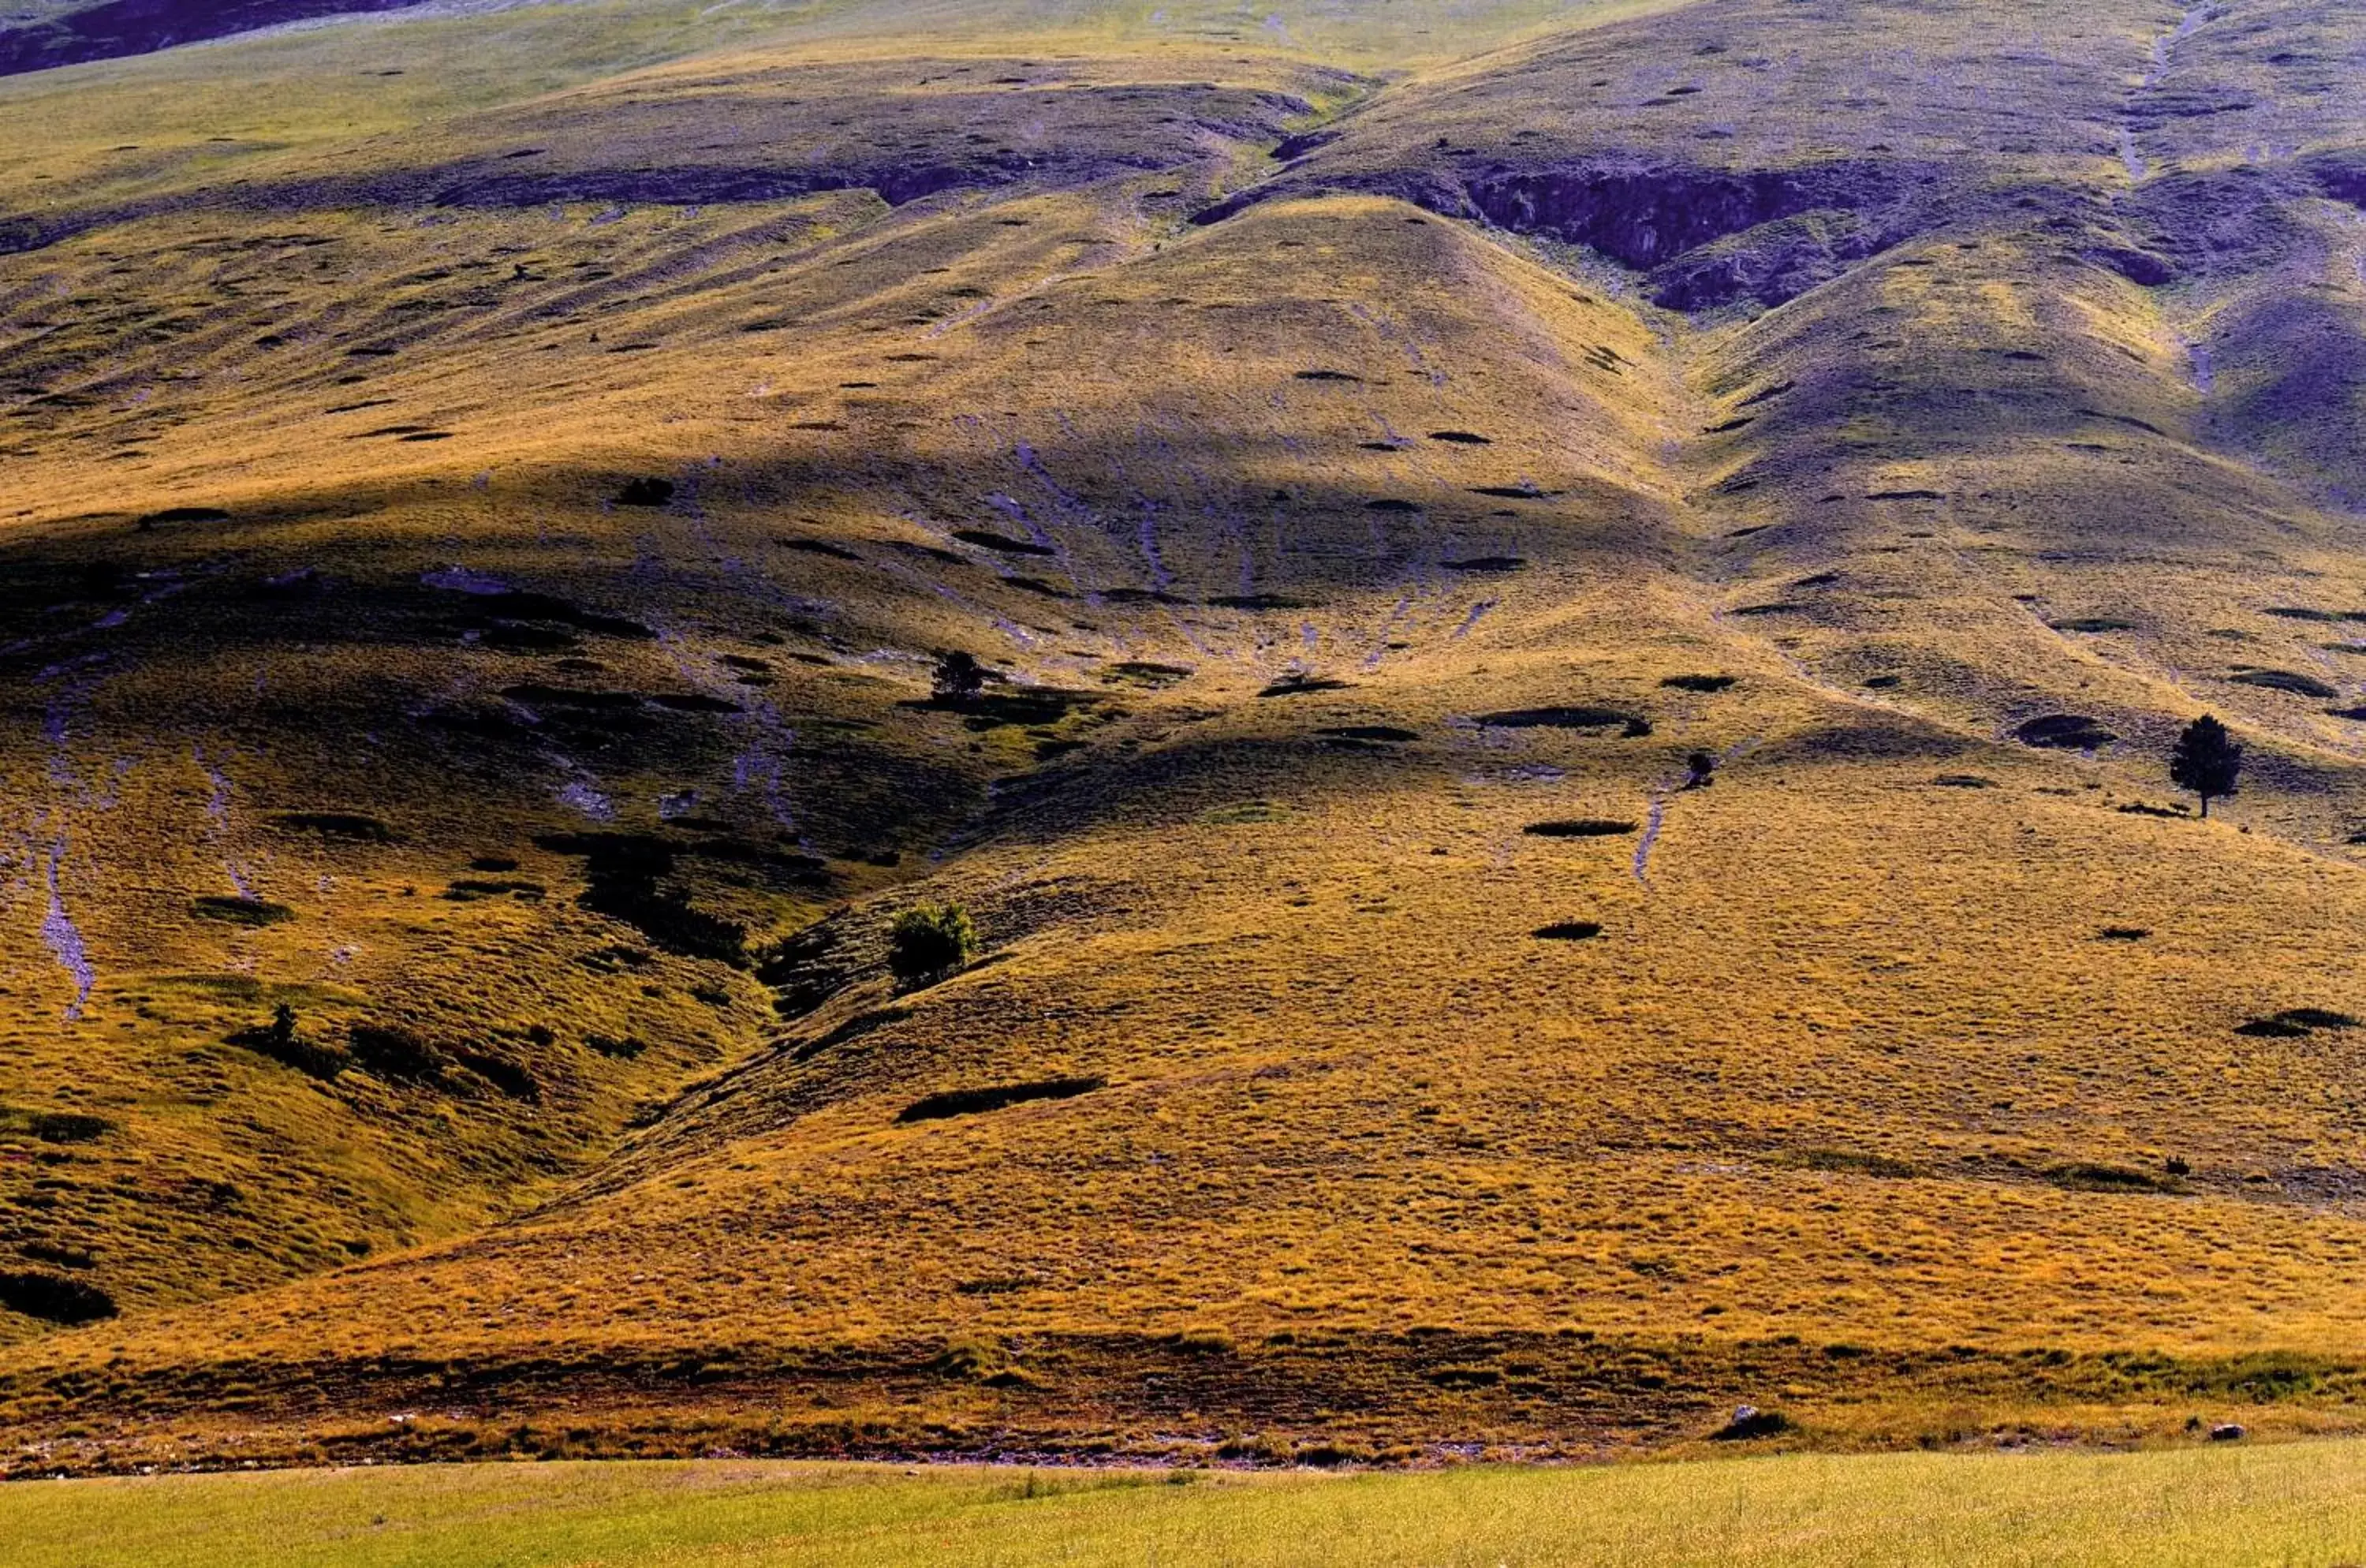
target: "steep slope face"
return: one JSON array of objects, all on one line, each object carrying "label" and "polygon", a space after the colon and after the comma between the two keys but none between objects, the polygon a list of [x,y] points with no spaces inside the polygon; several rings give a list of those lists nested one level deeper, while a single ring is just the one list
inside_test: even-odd
[{"label": "steep slope face", "polygon": [[1662,17],[1623,23],[1486,57],[1391,93],[1335,129],[1283,149],[1294,157],[1271,190],[1342,186],[1395,191],[1440,210],[1586,247],[1638,273],[1658,304],[1691,311],[1740,303],[1774,305],[1908,237],[1973,214],[2038,207],[2063,230],[2111,226],[2095,185],[2114,162],[2128,77],[2144,68],[2159,7],[2143,3],[2082,8],[2075,17],[2045,6],[1794,4],[1716,0]]},{"label": "steep slope face", "polygon": [[[248,168],[233,200],[197,175],[81,209],[5,273],[14,365],[7,701],[6,1245],[14,1251],[6,1416],[32,1467],[367,1451],[1234,1451],[1493,1440],[1565,1452],[1700,1432],[1770,1387],[1810,1425],[1865,1440],[2170,1426],[2221,1399],[2288,1397],[2269,1424],[2331,1423],[2356,1387],[2357,1024],[2360,556],[2337,489],[2355,425],[2276,336],[2295,311],[2344,320],[2340,205],[2301,178],[2343,135],[2337,115],[2278,154],[2274,243],[2203,245],[2162,215],[2222,152],[2130,107],[2219,24],[2153,13],[1711,4],[1385,85],[1279,53],[742,52]],[[2236,721],[2253,758],[2234,811],[2180,821],[2158,758],[2203,706]],[[990,951],[940,984],[897,991],[882,957],[895,909],[947,896],[971,908]],[[1004,678],[969,705],[930,696],[934,655],[974,650]],[[67,1334],[75,1282],[106,1291],[126,1321]],[[1305,121],[1370,96],[1317,146]]]}]

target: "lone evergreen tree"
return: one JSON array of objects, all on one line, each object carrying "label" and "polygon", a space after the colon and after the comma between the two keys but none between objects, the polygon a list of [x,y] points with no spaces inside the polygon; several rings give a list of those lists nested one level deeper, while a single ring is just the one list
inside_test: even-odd
[{"label": "lone evergreen tree", "polygon": [[965,704],[975,700],[982,690],[986,674],[985,669],[975,656],[964,650],[954,650],[941,655],[934,672],[933,692],[938,701],[954,704]]},{"label": "lone evergreen tree", "polygon": [[1687,757],[1688,776],[1683,787],[1686,789],[1695,789],[1707,787],[1714,783],[1714,773],[1717,759],[1707,751],[1696,750]]},{"label": "lone evergreen tree", "polygon": [[2197,795],[2201,800],[2201,816],[2206,819],[2210,801],[2214,797],[2228,797],[2236,794],[2244,749],[2215,716],[2206,715],[2193,721],[2180,735],[2170,759],[2169,774],[2172,783]]}]

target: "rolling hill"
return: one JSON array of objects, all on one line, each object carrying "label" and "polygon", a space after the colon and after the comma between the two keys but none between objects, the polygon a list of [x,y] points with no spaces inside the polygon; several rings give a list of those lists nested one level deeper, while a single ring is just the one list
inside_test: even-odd
[{"label": "rolling hill", "polygon": [[[15,1472],[352,1456],[749,1452],[1260,1458],[1595,1453],[1707,1439],[1746,1401],[1812,1443],[1930,1444],[2176,1435],[2233,1411],[2267,1430],[2355,1426],[2366,997],[2366,535],[2360,532],[2366,24],[2333,5],[1845,1],[1263,7],[852,4],[698,11],[619,2],[355,17],[0,81],[0,1422]],[[884,959],[897,912],[950,898],[975,918],[984,954],[934,984],[898,986]],[[2248,748],[2242,793],[2198,821],[2164,771],[2178,731],[2206,710]],[[994,675],[972,701],[931,686],[955,649]]]}]

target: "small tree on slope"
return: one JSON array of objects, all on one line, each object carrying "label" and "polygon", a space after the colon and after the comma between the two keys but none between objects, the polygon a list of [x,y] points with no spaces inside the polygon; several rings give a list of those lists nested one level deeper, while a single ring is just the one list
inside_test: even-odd
[{"label": "small tree on slope", "polygon": [[2170,759],[2169,774],[2172,783],[2199,795],[2202,818],[2206,818],[2211,799],[2236,795],[2244,750],[2217,718],[2205,715],[2192,722],[2180,735]]},{"label": "small tree on slope", "polygon": [[898,912],[891,925],[888,962],[902,988],[910,989],[933,981],[968,964],[976,954],[979,941],[968,912],[957,903],[922,905]]},{"label": "small tree on slope", "polygon": [[935,670],[932,683],[934,698],[941,703],[962,706],[975,700],[982,692],[986,671],[975,656],[964,650],[954,650],[941,655]]}]

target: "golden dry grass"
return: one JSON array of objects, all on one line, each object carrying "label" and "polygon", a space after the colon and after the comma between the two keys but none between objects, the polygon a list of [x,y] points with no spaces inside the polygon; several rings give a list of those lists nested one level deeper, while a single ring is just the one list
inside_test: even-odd
[{"label": "golden dry grass", "polygon": [[[1782,303],[1673,311],[1603,257],[1485,228],[1403,170],[1430,142],[1536,120],[1518,95],[1597,69],[1664,73],[1669,38],[1756,17],[1708,5],[1383,85],[1357,48],[1110,43],[1088,58],[947,39],[790,39],[517,101],[416,102],[400,140],[306,139],[270,165],[275,194],[118,217],[6,261],[11,472],[2,782],[15,818],[0,1102],[107,1120],[80,1144],[7,1122],[6,1239],[28,1263],[99,1281],[128,1315],[76,1333],[0,1313],[25,1466],[392,1449],[1199,1451],[1261,1434],[1411,1452],[1451,1439],[1575,1451],[1705,1436],[1738,1399],[1783,1404],[1814,1442],[1963,1441],[2005,1431],[2168,1433],[2265,1399],[2270,1426],[2343,1427],[2357,1386],[2357,1030],[2236,1032],[2280,1011],[2358,1008],[2360,758],[2345,619],[2366,605],[2337,468],[2356,433],[2331,404],[2294,433],[2260,402],[2276,304],[2337,276],[2338,215],[2295,197],[2286,271],[2145,288],[2089,254],[2113,236],[1985,195]],[[813,965],[726,963],[659,917],[621,919],[577,833],[668,845],[662,887],[767,944],[814,931],[836,942]],[[230,1037],[288,1000],[316,1040],[399,1020],[452,1055],[442,1076],[310,1077]],[[916,897],[962,899],[988,939],[985,964],[898,998],[878,963],[884,918]],[[2205,823],[2167,818],[2167,742],[2207,706],[2253,746],[2245,794]],[[2112,7],[2054,37],[2073,105],[2146,51],[2156,18]],[[1207,224],[1190,215],[1264,177],[1271,143],[1372,94],[1300,189]],[[2068,132],[1980,176],[2110,183],[2114,158]],[[969,714],[926,702],[931,656],[975,649],[1012,682]],[[932,1093],[1096,1078],[1102,1087],[964,1117],[897,1120]],[[434,199],[434,178],[546,160],[565,171],[525,197]],[[197,56],[92,69],[94,123]],[[1991,61],[1989,26],[1933,11],[1894,35]],[[2024,745],[2019,726],[2068,713],[2116,738],[2091,755]],[[882,199],[883,153],[942,159],[943,192]],[[226,73],[337,43],[327,33],[225,47]],[[1579,125],[1662,157],[1621,99]],[[294,918],[248,926],[197,906],[243,890]],[[1587,705],[1649,721],[1509,724],[1487,716]],[[366,813],[384,839],[290,827],[302,812]],[[2189,344],[2210,332],[2233,368],[2201,386]],[[794,163],[858,187],[762,186]],[[78,1008],[61,919],[96,972]],[[1694,750],[1720,759],[1713,788],[1680,789]],[[633,478],[670,481],[665,505],[622,504]]]}]

